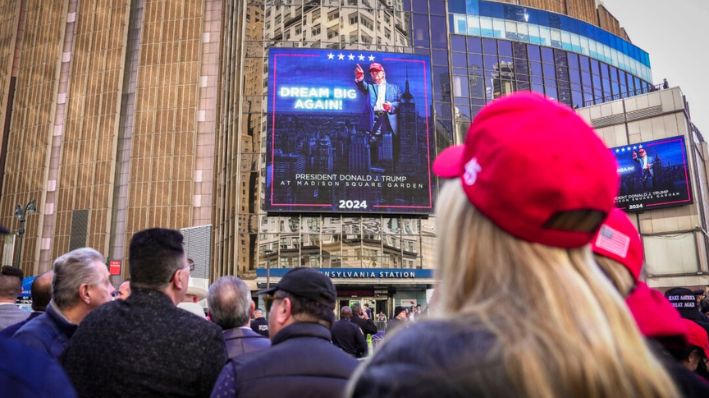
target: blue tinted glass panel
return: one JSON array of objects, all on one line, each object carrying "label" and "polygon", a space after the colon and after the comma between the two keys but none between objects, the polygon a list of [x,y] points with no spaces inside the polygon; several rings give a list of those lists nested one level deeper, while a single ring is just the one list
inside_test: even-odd
[{"label": "blue tinted glass panel", "polygon": [[553,63],[549,64],[544,63],[542,64],[544,76],[545,79],[555,79],[556,77],[555,68]]},{"label": "blue tinted glass panel", "polygon": [[453,75],[452,85],[453,93],[454,97],[469,97],[468,82],[468,77],[463,75]]},{"label": "blue tinted glass panel", "polygon": [[474,98],[485,98],[485,93],[484,80],[482,76],[477,76],[473,75],[469,77],[469,83],[470,81],[469,88],[470,96]]},{"label": "blue tinted glass panel", "polygon": [[568,63],[570,69],[579,69],[579,66],[578,55],[573,53],[567,53]]},{"label": "blue tinted glass panel", "polygon": [[482,53],[482,46],[481,39],[477,37],[469,37],[466,39],[468,48],[468,52],[477,53]]},{"label": "blue tinted glass panel", "polygon": [[496,55],[497,51],[496,40],[492,39],[484,38],[486,39],[482,39],[483,47],[483,53],[486,54]]},{"label": "blue tinted glass panel", "polygon": [[[448,66],[448,52],[444,50],[433,50],[432,52],[431,50],[432,57],[431,61],[433,65],[444,66]],[[451,53],[454,54],[464,54],[462,53]]]},{"label": "blue tinted glass panel", "polygon": [[551,98],[556,99],[558,98],[557,87],[557,83],[553,80],[544,80],[545,92],[546,95]]},{"label": "blue tinted glass panel", "polygon": [[414,41],[416,46],[429,46],[429,27],[428,18],[426,15],[418,14],[414,14],[413,21],[413,35]]},{"label": "blue tinted glass panel", "polygon": [[547,63],[549,63],[553,64],[554,62],[553,49],[548,47],[543,47],[541,48],[542,62]]},{"label": "blue tinted glass panel", "polygon": [[502,40],[498,42],[498,47],[499,55],[502,56],[508,57],[512,57],[512,46],[511,42]]},{"label": "blue tinted glass panel", "polygon": [[441,1],[430,1],[429,3],[430,11],[431,15],[446,15],[446,11],[445,2]]},{"label": "blue tinted glass panel", "polygon": [[469,73],[474,74],[482,74],[483,64],[482,55],[478,54],[468,54],[468,63]]},{"label": "blue tinted glass panel", "polygon": [[465,68],[467,65],[467,57],[465,53],[461,53],[453,52],[451,57],[453,66],[456,67],[461,67]]},{"label": "blue tinted glass panel", "polygon": [[640,83],[640,79],[638,77],[634,77],[636,95],[639,94],[643,93],[643,89]]},{"label": "blue tinted glass panel", "polygon": [[590,59],[586,56],[579,55],[579,64],[582,72],[589,72],[590,74],[589,60]]},{"label": "blue tinted glass panel", "polygon": [[458,35],[452,35],[451,38],[451,47],[453,51],[466,52],[466,48],[465,37]]},{"label": "blue tinted glass panel", "polygon": [[572,83],[571,88],[572,107],[576,108],[583,107],[583,97],[580,85],[573,85]]},{"label": "blue tinted glass panel", "polygon": [[[448,11],[452,13],[458,13],[465,14],[466,12],[466,1],[464,0],[449,0],[448,3]],[[407,1],[409,0],[405,0],[405,2]]]},{"label": "blue tinted glass panel", "polygon": [[428,11],[427,2],[428,4],[427,0],[413,0],[413,10],[414,12],[427,13]]},{"label": "blue tinted glass panel", "polygon": [[528,45],[528,59],[531,61],[536,61],[540,62],[541,60],[539,46],[533,45]]},{"label": "blue tinted glass panel", "polygon": [[541,77],[542,75],[542,64],[539,62],[531,62],[529,63],[530,69],[530,74],[534,76],[538,76]]},{"label": "blue tinted glass panel", "polygon": [[433,48],[447,48],[447,41],[448,33],[446,29],[446,24],[445,17],[437,16],[431,16],[431,44]]}]

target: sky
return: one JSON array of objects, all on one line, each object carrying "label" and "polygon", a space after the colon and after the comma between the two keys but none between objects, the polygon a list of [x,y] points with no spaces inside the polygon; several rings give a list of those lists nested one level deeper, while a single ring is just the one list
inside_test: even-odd
[{"label": "sky", "polygon": [[692,122],[699,128],[705,139],[709,142],[709,0],[602,0],[600,1],[619,21],[621,26],[625,28],[632,43],[649,53],[654,85],[662,83],[663,77],[667,79],[671,87],[679,86],[689,102]]}]

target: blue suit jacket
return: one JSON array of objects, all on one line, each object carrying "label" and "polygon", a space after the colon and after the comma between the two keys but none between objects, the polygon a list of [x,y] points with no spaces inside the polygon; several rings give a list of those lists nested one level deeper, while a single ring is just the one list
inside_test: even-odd
[{"label": "blue suit jacket", "polygon": [[[377,85],[375,84],[366,82],[363,80],[356,83],[358,89],[363,93],[367,95],[367,101],[365,102],[364,111],[359,123],[359,129],[365,131],[371,131],[374,125],[375,120],[374,109],[377,99]],[[400,100],[400,90],[398,86],[386,82],[386,88],[385,101],[390,103],[392,107],[387,116],[393,132],[395,135],[398,133],[396,112],[397,113]]]}]

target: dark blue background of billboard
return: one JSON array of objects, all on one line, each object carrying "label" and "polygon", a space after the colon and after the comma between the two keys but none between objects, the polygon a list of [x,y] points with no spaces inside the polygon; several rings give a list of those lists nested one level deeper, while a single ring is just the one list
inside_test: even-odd
[{"label": "dark blue background of billboard", "polygon": [[[611,148],[616,158],[621,179],[620,192],[615,204],[620,208],[632,211],[639,211],[658,208],[691,204],[691,186],[686,162],[687,157],[683,135],[657,140],[638,143],[619,147]],[[640,147],[645,149],[652,164],[651,171],[644,176],[639,163],[634,161],[632,157],[633,151],[638,151]]]},{"label": "dark blue background of billboard", "polygon": [[[271,49],[269,56],[269,82],[268,93],[266,194],[265,209],[271,212],[325,212],[431,214],[433,206],[430,166],[433,146],[431,104],[430,64],[428,56],[363,51],[296,49]],[[371,62],[381,63],[385,69],[387,83],[397,85],[403,97],[408,83],[409,101],[401,100],[398,110],[398,137],[385,134],[375,137],[362,130],[361,121],[369,99],[355,87],[354,76],[355,65],[359,64],[365,72],[365,82],[371,82],[368,69]],[[323,90],[329,97],[300,95],[282,96],[284,87]],[[332,98],[335,88],[345,90],[354,98]],[[311,107],[319,99],[326,109],[308,109],[304,105],[308,99]],[[320,177],[326,176],[330,180],[302,179],[303,174]],[[301,100],[299,109],[294,105]]]}]

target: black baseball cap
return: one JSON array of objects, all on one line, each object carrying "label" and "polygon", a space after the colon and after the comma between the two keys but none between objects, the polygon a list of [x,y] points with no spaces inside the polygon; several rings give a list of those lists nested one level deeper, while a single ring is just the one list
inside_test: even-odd
[{"label": "black baseball cap", "polygon": [[282,290],[297,297],[305,298],[316,301],[321,301],[334,302],[336,297],[336,290],[330,278],[322,273],[312,268],[299,267],[292,269],[286,273],[276,285],[268,289],[258,292],[257,295],[272,294],[278,290]]},{"label": "black baseball cap", "polygon": [[0,226],[0,235],[10,234],[10,230],[7,228],[1,225]]}]

